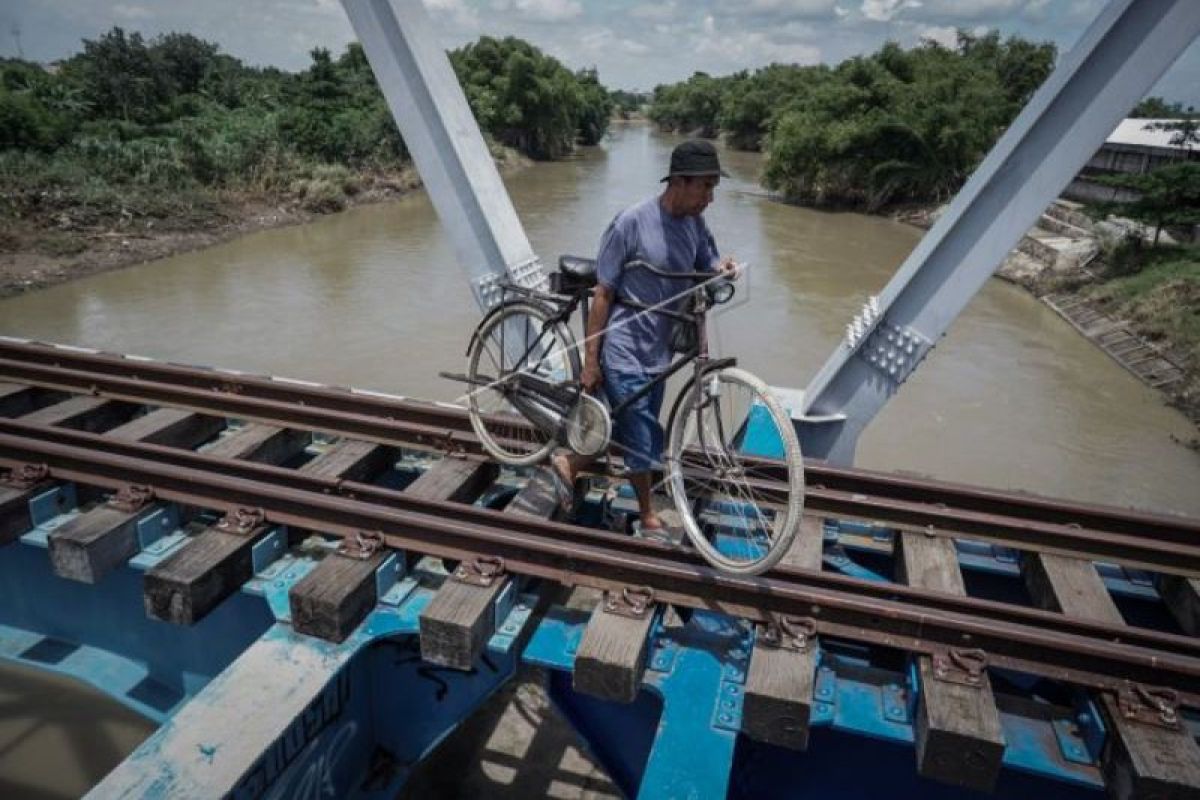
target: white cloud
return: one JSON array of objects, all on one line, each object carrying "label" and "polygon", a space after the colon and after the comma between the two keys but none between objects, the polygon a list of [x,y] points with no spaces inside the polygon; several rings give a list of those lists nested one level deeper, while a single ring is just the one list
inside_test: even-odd
[{"label": "white cloud", "polygon": [[790,38],[781,41],[768,32],[739,30],[717,33],[715,28],[706,29],[692,40],[691,49],[701,60],[700,69],[715,75],[724,74],[743,68],[761,67],[771,63],[817,64],[822,59],[819,46]]},{"label": "white cloud", "polygon": [[922,25],[917,30],[918,38],[922,40],[927,40],[935,42],[947,48],[954,48],[957,44],[957,29],[952,26],[940,26]]},{"label": "white cloud", "polygon": [[988,18],[1005,18],[1009,17],[1026,5],[1037,5],[1037,0],[1031,3],[1026,0],[924,0],[923,16],[940,19],[970,20]]},{"label": "white cloud", "polygon": [[655,22],[664,22],[676,19],[679,15],[679,7],[674,0],[669,0],[669,2],[640,5],[633,8],[630,12],[630,16],[637,19]]},{"label": "white cloud", "polygon": [[542,22],[562,22],[579,17],[583,12],[582,6],[578,0],[498,0],[492,4],[494,9],[502,11],[513,10],[526,19]]},{"label": "white cloud", "polygon": [[477,12],[463,0],[422,0],[423,4],[435,21],[439,19],[449,19],[459,28],[478,29],[480,21]]},{"label": "white cloud", "polygon": [[819,18],[833,16],[837,0],[717,0],[716,7],[719,12],[743,15],[765,15],[791,17],[804,17]]},{"label": "white cloud", "polygon": [[154,16],[153,12],[149,9],[141,6],[137,6],[122,4],[118,4],[113,7],[113,14],[118,18],[125,20],[140,20],[149,19]]},{"label": "white cloud", "polygon": [[898,14],[905,10],[919,8],[923,5],[920,0],[863,0],[861,7],[861,14],[869,20],[884,22],[889,21]]},{"label": "white cloud", "polygon": [[602,28],[584,34],[580,40],[584,52],[597,55],[604,55],[616,52],[636,56],[645,56],[654,50],[646,43],[627,38],[619,37],[610,28]]}]

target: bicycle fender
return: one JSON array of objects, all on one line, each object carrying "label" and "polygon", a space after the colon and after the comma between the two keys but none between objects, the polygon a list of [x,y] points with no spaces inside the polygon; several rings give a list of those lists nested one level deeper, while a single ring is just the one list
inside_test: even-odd
[{"label": "bicycle fender", "polygon": [[737,366],[737,357],[724,357],[710,360],[706,366],[701,371],[701,375],[713,371]]}]

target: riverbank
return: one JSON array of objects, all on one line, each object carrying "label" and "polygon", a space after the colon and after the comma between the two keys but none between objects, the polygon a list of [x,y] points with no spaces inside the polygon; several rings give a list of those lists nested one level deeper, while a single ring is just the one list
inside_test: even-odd
[{"label": "riverbank", "polygon": [[[1068,296],[1113,320],[1136,335],[1154,352],[1135,359],[1134,369],[1150,360],[1173,365],[1183,375],[1160,388],[1170,403],[1200,427],[1200,246],[1179,246],[1152,248],[1122,246],[1105,251],[1089,268],[1043,277],[1028,288],[1042,297],[1054,292],[1056,297]],[[1186,444],[1200,451],[1200,437],[1194,437]]]},{"label": "riverbank", "polygon": [[[198,196],[196,202],[172,203],[166,213],[154,216],[138,216],[128,213],[96,215],[84,207],[60,209],[49,203],[46,211],[19,218],[0,218],[0,299],[91,275],[217,245],[260,230],[307,223],[319,217],[353,207],[396,199],[422,187],[416,168],[410,165],[398,170],[349,172],[344,170],[317,175],[276,192],[213,192]],[[492,145],[492,153],[502,174],[509,174],[528,166],[533,162],[513,149]]]},{"label": "riverbank", "polygon": [[[1102,247],[1094,226],[1080,211],[1065,204],[1053,204],[996,273],[997,277],[1017,285],[1044,301],[1053,298],[1051,305],[1091,341],[1162,394],[1168,404],[1180,410],[1200,429],[1200,247]],[[896,206],[884,212],[893,219],[927,230],[935,222],[942,208],[936,204]],[[1182,379],[1161,383],[1153,378],[1160,373],[1143,369],[1147,355],[1182,371]],[[1118,350],[1107,345],[1116,331],[1138,340],[1139,347],[1126,346]],[[1068,306],[1083,310],[1101,324],[1081,325],[1062,309]],[[1200,436],[1180,443],[1200,451]]]}]

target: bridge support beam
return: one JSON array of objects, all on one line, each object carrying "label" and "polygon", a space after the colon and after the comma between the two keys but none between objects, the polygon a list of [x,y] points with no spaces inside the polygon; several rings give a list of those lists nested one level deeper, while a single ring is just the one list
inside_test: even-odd
[{"label": "bridge support beam", "polygon": [[548,288],[546,278],[526,236],[443,47],[420,0],[343,0],[344,6],[441,221],[453,240],[460,263],[468,272],[471,287],[482,309],[499,300],[498,279],[506,276],[528,287]]}]

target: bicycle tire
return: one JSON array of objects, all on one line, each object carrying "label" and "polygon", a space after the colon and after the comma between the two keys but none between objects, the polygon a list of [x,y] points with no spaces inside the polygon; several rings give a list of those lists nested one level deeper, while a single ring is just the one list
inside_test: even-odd
[{"label": "bicycle tire", "polygon": [[[554,312],[542,305],[525,300],[507,302],[482,321],[468,351],[468,378],[471,389],[467,396],[468,415],[472,426],[484,449],[500,462],[514,466],[526,466],[542,462],[552,451],[557,443],[556,439],[539,430],[509,401],[497,398],[501,393],[488,385],[498,383],[522,367],[516,363],[508,364],[504,353],[500,354],[497,362],[495,333],[504,325],[539,331],[555,316]],[[581,370],[575,339],[566,324],[552,323],[548,333],[550,344],[548,352],[557,362],[546,367],[556,380],[578,382]],[[486,400],[497,400],[498,409],[483,409]],[[486,374],[487,365],[483,361],[486,354],[496,375]],[[524,364],[524,369],[537,371],[542,368],[539,363]],[[519,447],[522,434],[531,437]]]},{"label": "bicycle tire", "polygon": [[[687,434],[693,423],[698,430],[703,421],[696,423],[697,413],[684,405],[694,396],[694,377],[684,388],[676,399],[668,421],[667,483],[686,535],[701,555],[712,565],[730,574],[757,575],[775,566],[791,547],[800,525],[805,489],[801,449],[789,416],[764,382],[742,369],[730,367],[706,372],[701,380],[737,384],[747,390],[754,402],[760,405],[774,429],[782,449],[782,458],[775,462],[774,467],[785,466],[787,474],[787,504],[772,504],[772,522],[778,521],[768,535],[768,544],[759,555],[742,559],[731,558],[711,541],[695,512],[701,502],[698,481],[693,479],[690,485],[683,468],[685,452],[691,447]],[[742,505],[755,505],[753,496],[747,489],[737,501]],[[737,488],[733,493],[721,492],[727,496],[739,498]],[[765,517],[756,506],[755,511],[760,521]]]}]

